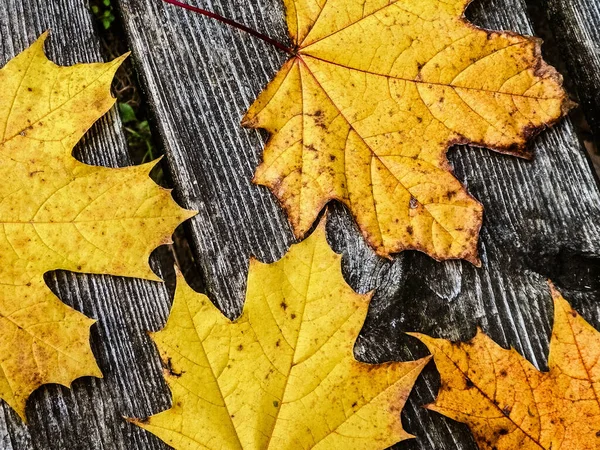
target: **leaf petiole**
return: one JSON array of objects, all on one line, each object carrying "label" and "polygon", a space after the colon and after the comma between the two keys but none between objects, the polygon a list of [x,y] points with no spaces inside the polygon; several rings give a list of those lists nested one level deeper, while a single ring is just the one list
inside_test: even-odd
[{"label": "leaf petiole", "polygon": [[176,0],[162,0],[166,3],[183,8],[216,20],[243,31],[262,40],[279,49],[293,56],[296,56],[294,50],[275,40],[255,30],[234,21],[221,16],[213,12],[198,8]]}]

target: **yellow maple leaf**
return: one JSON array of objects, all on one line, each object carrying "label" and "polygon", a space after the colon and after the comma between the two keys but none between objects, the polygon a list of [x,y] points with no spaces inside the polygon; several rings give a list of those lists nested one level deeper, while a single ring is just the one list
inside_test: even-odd
[{"label": "yellow maple leaf", "polygon": [[371,295],[358,295],[345,283],[340,270],[341,257],[329,250],[322,225],[308,240],[294,246],[281,261],[268,265],[251,260],[246,303],[242,316],[233,323],[224,317],[205,296],[192,291],[180,276],[170,317],[165,329],[152,335],[166,367],[166,378],[173,395],[173,407],[145,421],[133,421],[177,449],[378,449],[383,449],[411,436],[402,429],[400,413],[416,379],[429,358],[412,362],[371,365],[355,361],[353,354],[354,342],[363,324]]},{"label": "yellow maple leaf", "polygon": [[473,340],[467,343],[455,343],[418,334],[413,334],[427,345],[441,374],[441,388],[436,402],[427,408],[469,425],[481,449],[508,450],[594,450],[600,448],[600,334],[570,307],[568,302],[551,286],[554,303],[554,325],[550,343],[549,372],[540,372],[513,349],[505,351],[480,331]]},{"label": "yellow maple leaf", "polygon": [[303,238],[326,203],[334,199],[346,203],[368,242],[382,257],[411,248],[422,251],[439,260],[463,258],[478,264],[477,241],[482,219],[482,208],[453,176],[445,155],[449,145],[468,142],[527,158],[526,140],[547,125],[559,119],[570,106],[557,72],[541,60],[540,41],[511,33],[480,30],[464,20],[463,11],[470,0],[284,0],[289,31],[295,46],[295,56],[289,60],[248,111],[243,121],[244,126],[267,129],[273,136],[265,147],[263,162],[256,171],[255,182],[269,187],[283,204],[297,237]]},{"label": "yellow maple leaf", "polygon": [[0,395],[25,421],[25,403],[31,392],[44,383],[57,383],[67,386],[76,378],[86,375],[102,376],[89,346],[89,328],[94,321],[71,309],[57,299],[43,281],[46,272],[58,269],[90,273],[102,273],[158,280],[148,265],[148,258],[154,248],[169,241],[174,228],[192,214],[176,206],[167,190],[160,188],[147,176],[154,164],[118,169],[91,166],[77,161],[71,155],[74,146],[91,126],[115,104],[109,88],[123,57],[109,63],[81,64],[70,67],[59,67],[47,59],[43,50],[46,34],[0,70],[0,171],[0,313]]}]

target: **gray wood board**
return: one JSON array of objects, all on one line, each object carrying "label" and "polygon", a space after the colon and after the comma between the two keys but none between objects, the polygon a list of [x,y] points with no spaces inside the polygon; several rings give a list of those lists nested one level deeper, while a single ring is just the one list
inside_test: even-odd
[{"label": "gray wood board", "polygon": [[574,89],[578,95],[578,99],[596,138],[596,142],[600,144],[600,3],[596,0],[529,0],[541,7],[545,12],[553,35],[551,39],[555,42],[561,58],[563,58]]},{"label": "gray wood board", "polygon": [[[344,254],[344,272],[351,285],[362,292],[378,288],[370,314],[357,346],[357,356],[370,362],[409,359],[426,354],[423,348],[401,333],[408,329],[456,339],[468,339],[479,324],[501,344],[514,346],[540,367],[544,367],[550,327],[550,301],[544,279],[550,275],[585,316],[598,326],[598,263],[599,232],[591,217],[598,217],[598,190],[570,123],[566,121],[536,141],[537,159],[532,163],[464,147],[450,153],[457,175],[486,206],[486,221],[482,234],[482,270],[462,262],[436,263],[416,252],[405,253],[391,262],[379,259],[365,246],[345,208],[335,205],[328,225],[332,247]],[[293,240],[286,220],[272,196],[263,188],[250,184],[266,135],[238,127],[241,115],[286,57],[236,31],[160,4],[157,0],[133,0],[120,2],[130,41],[166,151],[166,163],[181,203],[202,213],[186,227],[204,274],[209,294],[230,318],[241,312],[248,260],[251,254],[266,262],[282,256]],[[159,440],[122,420],[121,416],[145,416],[169,407],[169,397],[154,349],[143,331],[164,325],[170,300],[167,286],[155,283],[59,272],[47,279],[62,300],[99,321],[92,332],[92,346],[106,377],[102,380],[85,378],[75,382],[72,390],[49,385],[35,392],[28,405],[28,428],[4,404],[0,422],[1,446],[7,449],[167,449]],[[0,40],[2,63],[26,47],[47,27],[55,30],[48,46],[54,60],[63,64],[101,59],[85,0],[9,0],[0,12]],[[467,428],[418,407],[433,398],[437,389],[435,370],[430,367],[402,417],[407,428],[419,438],[399,445],[402,449],[475,449]],[[115,166],[129,163],[118,118],[114,111],[93,129],[78,150],[78,157],[87,162]],[[275,0],[249,2],[228,0],[204,5],[284,40],[286,35],[281,4]],[[523,4],[516,0],[482,0],[472,7],[471,16],[480,25],[531,32]]]},{"label": "gray wood board", "polygon": [[[0,407],[0,448],[4,450],[84,450],[164,449],[165,445],[156,438],[123,420],[122,416],[144,416],[169,405],[168,389],[162,378],[160,363],[153,345],[144,330],[156,330],[165,324],[171,298],[165,284],[105,276],[94,276],[57,272],[46,276],[48,284],[64,302],[99,322],[92,327],[91,345],[104,375],[103,379],[83,378],[74,382],[71,390],[55,385],[47,385],[35,391],[27,405],[28,426],[24,425],[16,414],[3,402]],[[0,9],[0,66],[32,43],[46,29],[52,30],[47,49],[50,58],[59,64],[68,65],[78,62],[92,62],[102,60],[87,0],[3,0]],[[114,109],[94,126],[75,151],[76,158],[88,163],[115,167],[131,164],[118,115]],[[165,272],[156,264],[159,258],[155,257],[153,267],[161,274]],[[168,260],[163,266],[168,274],[173,274]]]},{"label": "gray wood board", "polygon": [[[362,292],[377,288],[370,314],[355,350],[359,358],[373,362],[409,359],[426,354],[425,349],[402,332],[415,330],[453,339],[469,339],[479,325],[503,346],[513,345],[542,370],[546,365],[552,310],[546,279],[550,276],[584,316],[596,325],[600,324],[598,297],[600,230],[594,219],[599,217],[600,197],[595,180],[569,118],[534,141],[536,160],[529,162],[463,146],[449,153],[457,175],[486,208],[480,248],[484,266],[480,270],[465,262],[436,263],[423,254],[408,251],[390,262],[378,258],[366,247],[345,207],[333,204],[328,226],[331,245],[344,255],[344,273],[351,286]],[[260,41],[214,21],[153,0],[121,0],[120,5],[131,48],[164,143],[169,169],[183,205],[201,211],[190,223],[189,236],[204,273],[208,294],[230,318],[241,312],[249,255],[269,263],[281,256],[292,241],[289,227],[274,199],[265,188],[250,184],[267,135],[239,127],[241,116],[287,57]],[[475,449],[467,428],[419,407],[433,399],[439,382],[432,366],[420,381],[402,418],[406,427],[418,439],[396,446],[405,449]],[[279,0],[208,0],[193,3],[250,26],[282,41],[287,40],[282,5]],[[478,0],[471,7],[468,14],[477,25],[532,34],[525,3],[520,0]]]}]

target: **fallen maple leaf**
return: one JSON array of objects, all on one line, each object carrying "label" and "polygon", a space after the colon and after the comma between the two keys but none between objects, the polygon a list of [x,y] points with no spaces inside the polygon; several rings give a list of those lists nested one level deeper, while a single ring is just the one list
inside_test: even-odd
[{"label": "fallen maple leaf", "polygon": [[101,376],[89,345],[89,328],[94,321],[66,306],[55,297],[43,281],[46,272],[58,269],[90,273],[102,273],[158,280],[147,263],[153,248],[170,241],[174,227],[193,214],[178,208],[168,192],[157,185],[147,176],[154,164],[118,169],[89,166],[71,157],[72,149],[92,124],[114,105],[110,87],[114,74],[125,57],[106,64],[82,64],[69,67],[59,67],[47,59],[43,50],[45,35],[0,70],[0,223],[2,230],[0,238],[0,396],[25,420],[25,403],[31,392],[44,383],[57,383],[67,386],[76,378],[86,375]]},{"label": "fallen maple leaf", "polygon": [[570,107],[559,74],[541,59],[540,41],[511,33],[480,30],[464,20],[463,11],[470,0],[284,0],[289,31],[295,46],[293,55],[248,111],[242,125],[268,130],[273,136],[265,147],[264,160],[255,174],[255,182],[270,187],[286,209],[297,238],[303,238],[326,203],[333,199],[346,203],[371,246],[383,257],[407,249],[422,250],[438,260],[462,257],[478,265],[477,244],[483,209],[453,176],[445,155],[448,147],[455,143],[473,144],[528,158],[525,142],[545,126],[558,120]]},{"label": "fallen maple leaf", "polygon": [[177,449],[334,449],[383,449],[411,436],[402,429],[400,414],[415,381],[428,359],[373,365],[357,362],[353,355],[353,344],[364,322],[371,295],[358,295],[345,283],[340,270],[341,257],[329,250],[322,225],[308,240],[294,246],[281,261],[268,265],[252,260],[248,280],[247,300],[242,316],[233,323],[223,316],[207,297],[191,290],[180,276],[170,318],[165,329],[152,335],[166,367],[165,374],[173,395],[173,407],[144,421],[131,420]]},{"label": "fallen maple leaf", "polygon": [[441,377],[441,388],[436,402],[427,408],[469,425],[481,449],[508,450],[518,449],[589,450],[600,448],[600,334],[571,308],[567,301],[551,286],[555,310],[547,372],[540,372],[514,350],[504,350],[480,331],[470,343],[455,343],[418,334],[413,334],[426,344],[433,356]]}]

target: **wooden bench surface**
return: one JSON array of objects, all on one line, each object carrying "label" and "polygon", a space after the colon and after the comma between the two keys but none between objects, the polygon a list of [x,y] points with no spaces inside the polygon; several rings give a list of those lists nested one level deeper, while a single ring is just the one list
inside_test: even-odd
[{"label": "wooden bench surface", "polygon": [[[419,331],[446,338],[467,340],[480,325],[500,345],[513,346],[539,368],[545,369],[551,323],[551,303],[545,279],[551,278],[569,300],[594,326],[600,327],[600,193],[593,170],[580,140],[581,130],[568,118],[535,140],[535,160],[530,162],[464,146],[448,153],[457,176],[486,207],[480,247],[483,266],[479,269],[464,261],[438,263],[418,252],[406,252],[389,261],[376,257],[363,241],[345,207],[330,204],[328,235],[333,248],[344,255],[344,275],[358,292],[376,291],[370,314],[355,349],[358,358],[371,362],[411,359],[425,355],[427,350],[402,332]],[[294,241],[286,217],[269,191],[250,182],[266,141],[265,133],[239,127],[242,115],[287,57],[257,39],[223,25],[154,0],[117,0],[133,57],[166,157],[163,164],[182,206],[200,211],[184,228],[209,296],[230,319],[241,313],[249,256],[268,263],[279,259]],[[168,408],[170,401],[157,354],[145,331],[159,329],[166,322],[173,289],[173,263],[164,250],[155,253],[152,266],[169,281],[165,284],[104,276],[78,275],[61,271],[47,276],[48,283],[63,301],[98,321],[92,332],[92,345],[105,379],[80,378],[71,390],[53,385],[38,388],[27,404],[28,426],[3,403],[0,418],[0,449],[34,449],[168,449],[159,439],[124,421],[123,416],[143,417]],[[533,34],[541,23],[549,30],[569,84],[597,138],[600,134],[600,6],[593,0],[501,0],[475,0],[467,15],[476,25]],[[47,48],[49,56],[59,64],[98,61],[102,57],[87,0],[4,0],[0,13],[0,65],[24,49],[47,29],[53,30]],[[434,399],[440,381],[432,364],[420,379],[402,417],[406,429],[418,438],[393,447],[400,449],[477,449],[467,427],[419,407]],[[287,39],[281,0],[208,0],[197,3],[283,41]],[[119,116],[114,110],[93,128],[76,151],[77,157],[88,163],[115,166],[131,164]]]}]

